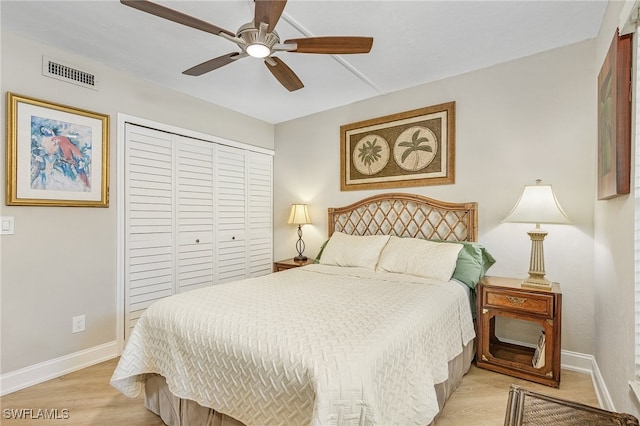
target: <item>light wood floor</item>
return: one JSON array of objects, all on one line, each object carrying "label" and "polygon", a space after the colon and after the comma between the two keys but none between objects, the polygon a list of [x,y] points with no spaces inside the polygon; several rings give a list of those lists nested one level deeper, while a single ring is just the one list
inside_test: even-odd
[{"label": "light wood floor", "polygon": [[529,390],[597,407],[599,406],[590,375],[569,371],[562,369],[560,389],[553,388],[478,368],[472,365],[470,371],[464,376],[460,385],[446,403],[442,412],[437,422],[437,426],[469,425],[478,426],[503,426],[510,384],[516,384]]},{"label": "light wood floor", "polygon": [[[158,417],[146,410],[142,398],[130,399],[122,395],[108,384],[117,361],[114,359],[5,396],[0,399],[0,424],[9,426],[28,425],[83,425],[102,425],[151,426],[163,424]],[[469,372],[447,403],[437,422],[437,426],[461,425],[488,426],[499,426],[503,424],[507,401],[509,386],[514,383],[528,389],[591,405],[598,406],[597,398],[589,375],[563,370],[560,389],[556,389],[484,370],[472,366]],[[25,420],[7,419],[7,411],[13,409],[33,409],[34,417],[38,409],[47,410],[58,410],[59,418],[63,416],[63,409],[68,410],[68,418],[55,420]]]}]

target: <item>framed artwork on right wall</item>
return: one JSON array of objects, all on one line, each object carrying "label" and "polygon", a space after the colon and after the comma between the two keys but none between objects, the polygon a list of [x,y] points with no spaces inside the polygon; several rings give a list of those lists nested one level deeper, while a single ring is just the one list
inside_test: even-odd
[{"label": "framed artwork on right wall", "polygon": [[598,156],[597,160],[598,192],[598,200],[605,200],[630,193],[631,137],[631,70],[632,34],[619,36],[617,29],[610,47],[598,76]]}]

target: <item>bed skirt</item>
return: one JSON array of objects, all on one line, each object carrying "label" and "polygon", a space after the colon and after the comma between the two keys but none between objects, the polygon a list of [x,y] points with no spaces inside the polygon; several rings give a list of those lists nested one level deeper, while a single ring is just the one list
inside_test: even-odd
[{"label": "bed skirt", "polygon": [[[164,377],[157,374],[148,374],[145,383],[145,407],[162,418],[162,422],[170,426],[245,426],[240,421],[207,407],[204,407],[193,401],[176,397],[169,390]],[[475,339],[465,346],[462,353],[448,363],[449,376],[448,380],[435,386],[440,411],[443,407],[445,402],[457,387],[464,375],[469,369],[475,353]]]}]

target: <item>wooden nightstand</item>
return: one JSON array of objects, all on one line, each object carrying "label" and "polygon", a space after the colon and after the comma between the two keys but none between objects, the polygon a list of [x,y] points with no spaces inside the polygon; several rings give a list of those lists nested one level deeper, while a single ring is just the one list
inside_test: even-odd
[{"label": "wooden nightstand", "polygon": [[[477,366],[483,368],[554,387],[559,387],[561,370],[560,358],[561,342],[561,313],[562,297],[559,284],[554,283],[551,291],[546,291],[520,287],[521,279],[498,277],[486,277],[478,284],[477,311],[477,334],[478,338],[476,360]],[[538,324],[545,334],[545,365],[535,369],[532,364],[535,349],[528,347],[500,341],[495,335],[495,317],[503,317],[532,322]]]},{"label": "wooden nightstand", "polygon": [[292,258],[284,260],[274,262],[274,272],[277,272],[289,269],[303,266],[314,263],[314,259],[309,258],[305,261],[297,261]]}]

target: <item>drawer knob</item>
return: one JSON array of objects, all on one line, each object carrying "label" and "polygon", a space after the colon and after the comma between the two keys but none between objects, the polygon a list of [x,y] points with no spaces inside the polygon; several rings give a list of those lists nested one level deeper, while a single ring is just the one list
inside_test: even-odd
[{"label": "drawer knob", "polygon": [[201,241],[198,239],[196,239],[195,242],[198,243]]},{"label": "drawer knob", "polygon": [[525,303],[527,300],[528,299],[524,298],[509,296],[505,296],[505,297],[511,304],[515,306],[519,306]]}]

